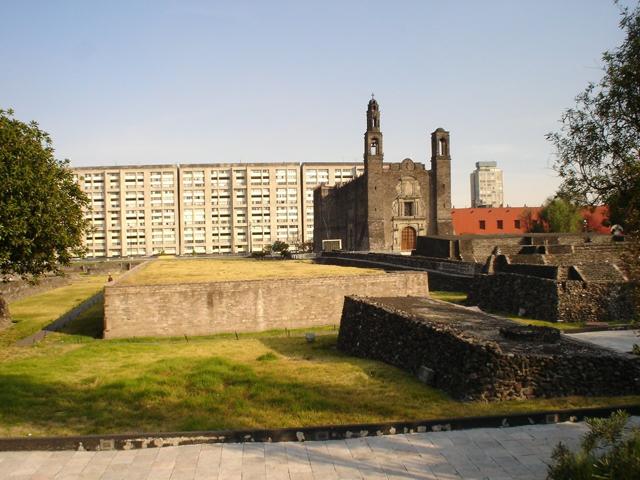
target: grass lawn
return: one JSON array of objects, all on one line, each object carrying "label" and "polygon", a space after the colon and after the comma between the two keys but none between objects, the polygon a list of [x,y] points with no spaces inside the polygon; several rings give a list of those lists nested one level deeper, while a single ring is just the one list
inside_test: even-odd
[{"label": "grass lawn", "polygon": [[62,332],[50,334],[44,341],[33,347],[8,347],[9,355],[0,358],[0,436],[75,434],[244,428],[267,428],[405,420],[536,411],[552,408],[638,404],[640,397],[590,398],[577,397],[496,403],[460,402],[452,400],[440,391],[424,386],[408,373],[379,362],[349,357],[336,350],[337,332],[330,327],[317,329],[316,343],[307,344],[301,331],[288,332],[277,331],[241,335],[237,340],[233,334],[194,338],[115,340],[98,340],[89,336],[100,330],[101,310],[97,307],[88,310]]},{"label": "grass lawn", "polygon": [[76,277],[71,284],[27,297],[9,304],[9,308],[13,323],[11,327],[0,334],[0,346],[5,346],[13,343],[17,340],[28,336],[38,331],[102,289],[105,285],[106,275],[84,275]]},{"label": "grass lawn", "polygon": [[358,275],[381,274],[380,270],[317,264],[307,260],[261,260],[241,258],[225,259],[205,258],[207,259],[172,259],[151,261],[134,273],[121,281],[121,285],[142,284],[166,284],[170,283],[227,281],[240,280],[252,280],[274,278],[316,277],[327,276]]},{"label": "grass lawn", "polygon": [[[61,332],[52,333],[33,347],[15,347],[15,339],[37,330],[101,288],[104,276],[86,278],[82,284],[66,286],[10,305],[19,322],[0,336],[0,436],[49,435],[218,429],[267,428],[407,420],[538,411],[548,409],[633,404],[640,404],[640,396],[590,398],[576,397],[495,403],[461,402],[450,399],[442,392],[423,385],[408,373],[380,362],[350,357],[336,350],[337,331],[329,327],[288,332],[276,331],[239,335],[227,334],[208,337],[156,339],[98,340],[102,319],[102,305],[91,307]],[[302,333],[312,330],[318,333],[315,343],[307,343]],[[457,299],[461,296],[448,293],[434,297]]]}]

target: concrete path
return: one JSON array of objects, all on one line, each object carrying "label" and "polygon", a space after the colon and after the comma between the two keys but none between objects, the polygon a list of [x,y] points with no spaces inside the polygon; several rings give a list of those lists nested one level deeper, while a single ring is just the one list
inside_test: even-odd
[{"label": "concrete path", "polygon": [[574,448],[586,429],[585,423],[562,423],[498,429],[476,429],[448,432],[436,432],[362,438],[321,442],[279,443],[214,444],[121,451],[85,452],[66,451],[58,452],[0,452],[0,479],[49,480],[117,480],[201,480],[208,479],[231,480],[254,480],[415,479],[449,480],[454,479],[488,479],[493,480],[544,479],[552,448],[560,441]]},{"label": "concrete path", "polygon": [[628,353],[632,352],[633,344],[640,344],[640,337],[637,330],[623,330],[613,331],[608,331],[589,332],[583,333],[571,334],[568,336],[581,340],[590,342],[600,346],[612,349],[619,352]]}]

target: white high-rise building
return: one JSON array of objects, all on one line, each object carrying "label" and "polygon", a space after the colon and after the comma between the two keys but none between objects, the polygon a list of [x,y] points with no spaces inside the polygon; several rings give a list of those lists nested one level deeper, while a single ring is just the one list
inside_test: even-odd
[{"label": "white high-rise building", "polygon": [[489,162],[476,162],[476,169],[470,174],[471,194],[471,207],[503,207],[503,173],[501,169],[497,168],[497,163],[493,161]]}]

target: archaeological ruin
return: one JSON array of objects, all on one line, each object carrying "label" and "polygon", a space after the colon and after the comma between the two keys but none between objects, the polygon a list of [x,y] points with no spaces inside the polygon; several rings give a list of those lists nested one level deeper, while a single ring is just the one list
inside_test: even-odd
[{"label": "archaeological ruin", "polygon": [[489,401],[577,395],[598,396],[637,394],[640,390],[640,360],[637,356],[619,353],[562,335],[557,329],[518,325],[509,320],[477,312],[467,308],[423,297],[349,297],[345,299],[338,340],[338,348],[351,355],[383,361],[415,374],[427,384],[443,390],[456,399]]},{"label": "archaeological ruin", "polygon": [[428,271],[431,290],[468,291],[468,304],[478,306],[485,310],[550,321],[586,323],[611,321],[624,322],[633,319],[637,312],[633,301],[637,286],[629,280],[623,257],[627,247],[626,242],[613,242],[610,236],[598,234],[528,234],[524,235],[509,235],[419,236],[417,245],[411,256],[402,256],[389,253],[323,252],[320,262],[344,265],[376,266],[388,269]]}]

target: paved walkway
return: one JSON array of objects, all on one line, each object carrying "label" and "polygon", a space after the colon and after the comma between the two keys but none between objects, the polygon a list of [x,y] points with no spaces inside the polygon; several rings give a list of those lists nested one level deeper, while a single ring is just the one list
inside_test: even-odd
[{"label": "paved walkway", "polygon": [[437,432],[362,438],[321,442],[282,443],[215,444],[122,451],[82,452],[69,451],[55,452],[0,452],[0,479],[59,480],[117,480],[203,480],[208,479],[231,480],[254,480],[413,479],[488,479],[493,480],[544,479],[552,448],[560,441],[574,448],[587,428],[583,422],[498,429],[476,429],[448,432]]},{"label": "paved walkway", "polygon": [[619,352],[628,353],[632,352],[633,344],[640,344],[640,337],[637,330],[608,330],[610,331],[586,332],[587,333],[570,334],[571,337],[597,344],[597,345],[615,350]]}]

